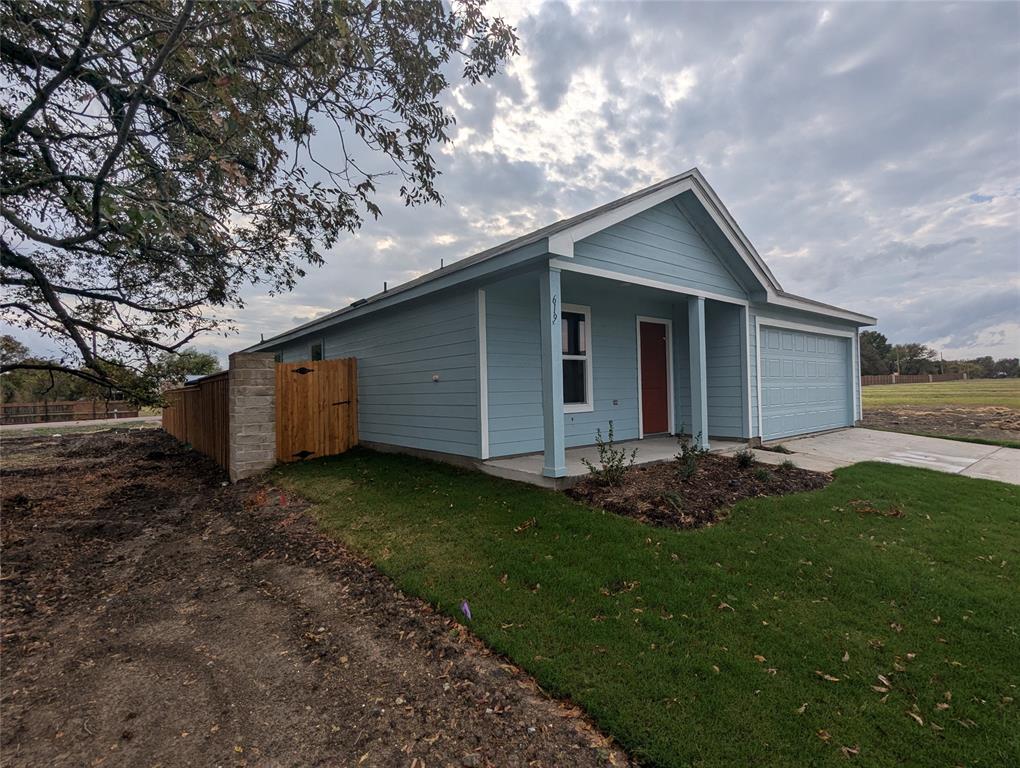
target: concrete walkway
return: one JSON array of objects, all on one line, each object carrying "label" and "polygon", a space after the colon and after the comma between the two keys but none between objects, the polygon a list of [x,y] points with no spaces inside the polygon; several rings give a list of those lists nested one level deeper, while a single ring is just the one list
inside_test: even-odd
[{"label": "concrete walkway", "polygon": [[[495,476],[553,488],[567,488],[589,473],[584,460],[599,465],[598,452],[596,445],[566,449],[567,477],[555,479],[544,477],[543,472],[544,457],[542,453],[535,453],[506,458],[491,459],[477,465],[482,471]],[[637,450],[634,466],[660,463],[672,460],[680,449],[675,436],[661,436],[615,443],[615,447],[626,451],[629,457],[631,450]],[[724,453],[734,451],[743,446],[743,441],[712,439],[711,444],[712,452]]]},{"label": "concrete walkway", "polygon": [[781,441],[794,454],[788,455],[760,450],[754,450],[757,461],[774,465],[790,458],[797,466],[807,469],[828,472],[837,468],[864,461],[878,461],[923,468],[1020,485],[1020,449],[984,445],[944,439],[859,428],[818,435]]}]

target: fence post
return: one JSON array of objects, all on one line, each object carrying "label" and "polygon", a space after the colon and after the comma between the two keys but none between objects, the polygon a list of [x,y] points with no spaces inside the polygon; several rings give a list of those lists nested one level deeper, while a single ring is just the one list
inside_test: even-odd
[{"label": "fence post", "polygon": [[232,482],[254,475],[276,464],[276,398],[275,387],[276,365],[273,353],[234,353],[229,356],[228,386],[229,412],[228,424],[229,434],[229,475]]}]

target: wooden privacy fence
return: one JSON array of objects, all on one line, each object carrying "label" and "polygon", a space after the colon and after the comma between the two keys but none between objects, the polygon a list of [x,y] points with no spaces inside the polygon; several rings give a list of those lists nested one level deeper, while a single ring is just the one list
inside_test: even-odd
[{"label": "wooden privacy fence", "polygon": [[135,417],[138,413],[138,407],[122,400],[65,400],[61,401],[50,401],[7,403],[0,405],[0,424],[17,424]]},{"label": "wooden privacy fence", "polygon": [[225,371],[195,381],[185,387],[167,391],[164,396],[165,402],[162,413],[162,428],[182,442],[190,444],[195,450],[212,458],[224,468],[228,468],[230,439],[229,430],[229,374]]},{"label": "wooden privacy fence", "polygon": [[162,420],[164,431],[212,458],[229,471],[233,480],[265,470],[275,462],[289,462],[343,453],[358,443],[357,390],[357,364],[354,358],[274,364],[271,356],[264,353],[243,354],[231,355],[230,370],[194,381],[187,386],[166,392]]},{"label": "wooden privacy fence", "polygon": [[969,377],[964,373],[932,374],[923,374],[905,375],[896,373],[883,375],[861,375],[861,386],[916,383],[928,383],[948,381],[965,380]]},{"label": "wooden privacy fence", "polygon": [[276,365],[276,445],[278,462],[288,462],[343,453],[358,443],[357,392],[357,361],[353,358],[282,363]]}]

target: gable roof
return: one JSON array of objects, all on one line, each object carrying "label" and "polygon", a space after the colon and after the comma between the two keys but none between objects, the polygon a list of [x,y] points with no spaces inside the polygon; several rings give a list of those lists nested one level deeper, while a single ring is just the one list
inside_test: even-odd
[{"label": "gable roof", "polygon": [[337,323],[416,296],[446,287],[458,277],[471,278],[463,273],[511,254],[519,254],[522,262],[548,254],[572,257],[575,242],[688,191],[695,196],[758,280],[770,303],[831,315],[863,325],[875,325],[875,318],[786,292],[698,169],[693,168],[684,172],[582,213],[553,223],[465,258],[363,299],[251,346],[246,351],[264,349],[308,332]]}]

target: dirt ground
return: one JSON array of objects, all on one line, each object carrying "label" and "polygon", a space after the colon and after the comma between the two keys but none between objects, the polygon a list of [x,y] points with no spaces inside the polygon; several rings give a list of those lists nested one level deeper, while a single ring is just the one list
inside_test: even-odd
[{"label": "dirt ground", "polygon": [[667,462],[629,469],[620,485],[608,486],[588,476],[569,490],[568,495],[592,505],[654,525],[684,529],[701,527],[713,524],[726,515],[727,509],[740,500],[754,497],[782,495],[821,488],[831,482],[831,475],[810,471],[792,466],[767,466],[756,463],[743,468],[732,456],[708,454],[698,459],[696,469],[688,478],[680,476],[676,462]]},{"label": "dirt ground", "polygon": [[974,437],[983,439],[1020,441],[1020,411],[1000,406],[935,406],[901,405],[899,406],[865,407],[863,414],[862,426],[923,434]]},{"label": "dirt ground", "polygon": [[545,696],[528,677],[490,653],[457,624],[398,592],[390,582],[316,530],[300,500],[255,482],[227,487],[218,468],[156,430],[2,440],[2,541],[3,545],[2,736],[0,763],[5,766],[405,766],[587,766],[628,764],[575,708]]}]

